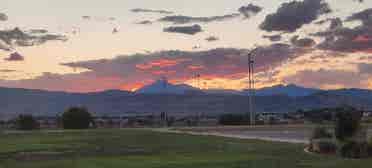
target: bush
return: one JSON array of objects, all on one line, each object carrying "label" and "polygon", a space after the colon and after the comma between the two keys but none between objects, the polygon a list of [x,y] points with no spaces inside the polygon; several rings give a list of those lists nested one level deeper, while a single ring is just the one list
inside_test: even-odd
[{"label": "bush", "polygon": [[348,142],[342,145],[340,149],[340,153],[342,157],[351,158],[364,158],[368,156],[368,144],[366,143],[360,143],[354,142],[350,141],[352,142]]},{"label": "bush", "polygon": [[238,114],[224,114],[219,117],[218,123],[222,125],[248,125],[250,122],[249,116],[248,115]]},{"label": "bush", "polygon": [[62,116],[62,120],[63,128],[66,129],[85,129],[89,128],[93,120],[91,115],[88,111],[87,109],[79,107],[72,107],[65,111]]},{"label": "bush", "polygon": [[39,124],[34,118],[32,115],[19,115],[16,120],[16,128],[19,130],[32,130],[37,129],[39,128]]},{"label": "bush", "polygon": [[332,154],[336,153],[337,149],[337,147],[333,140],[331,139],[315,139],[317,140],[312,140],[311,143],[310,150],[314,152],[325,154]]},{"label": "bush", "polygon": [[326,128],[322,127],[316,127],[313,131],[311,138],[311,140],[314,139],[332,138],[333,138],[333,135],[329,132],[328,131]]},{"label": "bush", "polygon": [[370,138],[368,142],[368,150],[369,156],[372,156],[372,138]]},{"label": "bush", "polygon": [[361,117],[361,113],[355,109],[351,107],[342,107],[336,109],[336,115],[335,134],[336,138],[341,141],[344,141],[353,136],[360,128]]}]

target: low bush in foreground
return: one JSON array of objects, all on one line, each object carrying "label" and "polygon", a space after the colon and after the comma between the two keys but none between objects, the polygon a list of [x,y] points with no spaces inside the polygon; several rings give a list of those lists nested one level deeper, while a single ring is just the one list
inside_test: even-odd
[{"label": "low bush in foreground", "polygon": [[16,128],[19,130],[32,130],[39,129],[39,124],[35,118],[31,115],[19,115],[16,120]]},{"label": "low bush in foreground", "polygon": [[248,115],[242,114],[224,114],[220,116],[218,121],[220,125],[249,125],[250,121],[250,117]]},{"label": "low bush in foreground", "polygon": [[63,128],[66,129],[86,129],[90,127],[90,126],[93,122],[92,116],[91,115],[86,108],[78,107],[72,107],[63,113],[62,118]]}]

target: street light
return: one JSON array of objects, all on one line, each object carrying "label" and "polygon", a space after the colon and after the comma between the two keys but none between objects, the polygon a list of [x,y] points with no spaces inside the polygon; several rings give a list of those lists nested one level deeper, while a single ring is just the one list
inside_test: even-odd
[{"label": "street light", "polygon": [[255,90],[254,75],[254,54],[256,53],[257,49],[257,48],[253,50],[251,50],[248,54],[248,69],[249,87],[249,91],[248,89],[249,97],[249,107],[250,123],[251,125],[255,125],[255,120],[254,103],[254,94]]}]

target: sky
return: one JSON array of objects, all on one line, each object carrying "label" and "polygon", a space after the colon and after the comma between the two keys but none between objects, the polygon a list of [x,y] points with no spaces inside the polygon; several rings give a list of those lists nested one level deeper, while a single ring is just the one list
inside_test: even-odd
[{"label": "sky", "polygon": [[133,91],[164,77],[176,84],[184,83],[204,89],[228,89],[241,90],[247,88],[248,63],[247,54],[252,50],[255,58],[255,83],[258,88],[282,84],[294,84],[302,86],[326,89],[351,88],[372,89],[372,1],[364,0],[271,0],[189,0],[185,1],[163,0],[152,1],[146,0],[107,0],[103,1],[81,0],[35,0],[31,1],[17,0],[2,0],[0,7],[0,87],[24,88],[74,92],[93,92],[114,89],[128,90]]}]

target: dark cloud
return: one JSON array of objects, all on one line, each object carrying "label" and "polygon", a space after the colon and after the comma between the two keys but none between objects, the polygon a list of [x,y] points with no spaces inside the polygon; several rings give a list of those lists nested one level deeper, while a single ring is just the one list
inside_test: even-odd
[{"label": "dark cloud", "polygon": [[17,52],[13,52],[15,53],[11,53],[8,58],[6,58],[3,60],[10,61],[24,61],[24,57],[20,54]]},{"label": "dark cloud", "polygon": [[164,32],[175,33],[179,33],[191,35],[194,35],[203,31],[201,26],[196,24],[197,25],[187,26],[174,26],[168,27],[163,29]]},{"label": "dark cloud", "polygon": [[202,17],[195,17],[178,15],[170,16],[166,16],[162,18],[159,19],[159,21],[164,22],[169,22],[174,24],[178,24],[197,23],[206,23],[213,22],[230,20],[232,19],[240,16],[240,14],[229,14],[227,15],[220,16]]},{"label": "dark cloud", "polygon": [[372,75],[372,64],[363,63],[359,63],[361,64],[358,64],[358,69],[360,73],[361,74],[370,75],[368,76]]},{"label": "dark cloud", "polygon": [[4,13],[0,13],[0,21],[7,21],[8,20],[8,16]]},{"label": "dark cloud", "polygon": [[313,39],[309,38],[299,38],[299,36],[295,35],[297,36],[293,36],[290,41],[291,41],[292,44],[298,47],[313,47],[316,43]]},{"label": "dark cloud", "polygon": [[333,29],[342,28],[343,27],[343,23],[341,19],[339,18],[333,18],[335,19],[330,19],[330,25],[329,29]]},{"label": "dark cloud", "polygon": [[81,17],[83,20],[90,21],[105,22],[110,21],[114,21],[117,19],[114,17],[110,17],[94,16],[90,16],[86,15]]},{"label": "dark cloud", "polygon": [[362,25],[367,25],[371,26],[372,24],[372,8],[368,8],[370,9],[366,9],[360,12],[355,13],[347,18],[346,21],[354,21],[358,20],[362,22],[364,24]]},{"label": "dark cloud", "polygon": [[250,18],[251,16],[255,15],[260,12],[262,11],[262,7],[255,5],[251,3],[252,4],[246,5],[248,6],[243,6],[239,8],[239,12],[245,16],[246,18]]},{"label": "dark cloud", "polygon": [[357,72],[342,70],[333,70],[321,69],[319,70],[309,70],[299,71],[295,74],[290,76],[284,77],[283,81],[287,83],[294,83],[303,86],[309,87],[326,88],[332,87],[355,88],[368,88],[368,85],[365,83],[369,80],[367,76],[362,76]]},{"label": "dark cloud", "polygon": [[144,20],[144,21],[137,22],[136,24],[147,25],[152,24],[152,21],[148,20]]},{"label": "dark cloud", "polygon": [[214,36],[210,36],[205,39],[205,40],[209,42],[217,41],[220,39],[218,37]]},{"label": "dark cloud", "polygon": [[278,35],[264,35],[262,36],[263,38],[268,39],[273,42],[281,41],[282,37],[282,35],[280,34],[276,34]]},{"label": "dark cloud", "polygon": [[119,29],[117,28],[113,28],[112,33],[113,34],[119,33]]},{"label": "dark cloud", "polygon": [[320,15],[331,12],[329,5],[323,0],[305,0],[301,1],[295,1],[283,3],[275,13],[267,15],[264,21],[260,26],[261,29],[271,32],[272,31],[276,31],[293,32],[300,28],[305,24],[308,24],[317,19]]},{"label": "dark cloud", "polygon": [[31,29],[29,32],[32,34],[43,34],[48,33],[48,30],[44,29]]},{"label": "dark cloud", "polygon": [[[362,23],[361,25],[351,28],[347,27],[343,27],[342,24],[334,27],[331,26],[328,30],[311,34],[314,36],[322,37],[325,39],[317,47],[321,49],[334,51],[341,52],[353,53],[355,52],[372,53],[372,16],[371,18],[372,13],[372,9],[367,9],[360,12],[355,13],[348,17],[347,17],[346,21],[361,21]],[[334,22],[340,22],[339,20]]]},{"label": "dark cloud", "polygon": [[138,8],[134,8],[136,9],[131,9],[131,12],[138,13],[152,13],[167,14],[172,14],[175,12],[164,10],[156,10],[150,9]]},{"label": "dark cloud", "polygon": [[324,24],[328,22],[330,23],[330,25],[328,29],[330,30],[333,29],[341,28],[343,27],[343,23],[341,19],[339,18],[326,18],[328,19],[321,20],[317,22],[314,23],[319,25]]},{"label": "dark cloud", "polygon": [[[61,35],[47,34],[42,34],[38,35],[32,34],[27,33],[18,28],[13,28],[15,29],[7,30],[0,30],[0,41],[4,43],[2,44],[9,48],[20,46],[21,47],[30,46],[34,46],[43,44],[49,41],[66,41],[67,37]],[[5,48],[3,47],[2,47],[0,48]]]},{"label": "dark cloud", "polygon": [[372,53],[372,27],[366,25],[362,25],[354,28],[350,28],[344,27],[331,30],[329,30],[312,34],[314,36],[323,37],[324,39],[317,47],[324,50],[328,50],[342,52],[359,52]]},{"label": "dark cloud", "polygon": [[82,19],[86,20],[90,20],[91,18],[91,16],[82,16]]}]

